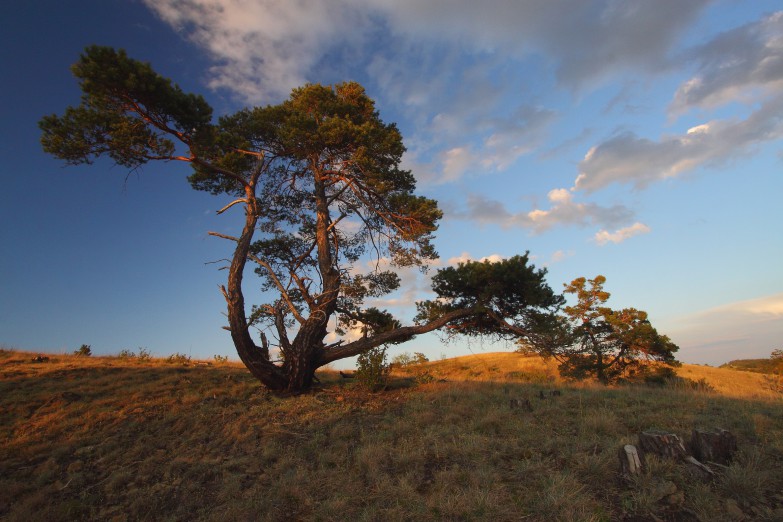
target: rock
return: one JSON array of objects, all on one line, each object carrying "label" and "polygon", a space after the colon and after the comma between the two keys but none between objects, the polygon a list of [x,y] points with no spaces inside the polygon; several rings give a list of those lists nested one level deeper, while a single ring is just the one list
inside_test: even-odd
[{"label": "rock", "polygon": [[744,513],[740,508],[737,503],[734,499],[725,499],[725,507],[726,513],[730,519],[735,520],[745,520],[746,517]]},{"label": "rock", "polygon": [[654,498],[658,501],[662,501],[672,495],[676,494],[678,490],[677,486],[672,482],[667,480],[660,483],[656,486],[652,494]]},{"label": "rock", "polygon": [[679,508],[685,504],[685,496],[683,491],[679,491],[679,490],[661,499],[661,501],[674,508]]}]

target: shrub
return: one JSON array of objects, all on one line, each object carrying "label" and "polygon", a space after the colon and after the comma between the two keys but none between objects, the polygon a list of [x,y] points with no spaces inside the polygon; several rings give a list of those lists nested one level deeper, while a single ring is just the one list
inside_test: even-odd
[{"label": "shrub", "polygon": [[167,362],[171,363],[182,364],[188,364],[191,360],[190,356],[178,352],[171,355],[167,358]]},{"label": "shrub", "polygon": [[397,355],[392,358],[391,365],[396,366],[403,367],[407,366],[411,364],[413,360],[413,356],[408,352],[404,352]]},{"label": "shrub", "polygon": [[146,361],[151,360],[152,356],[151,352],[147,349],[145,348],[139,347],[138,359],[144,361]]},{"label": "shrub", "polygon": [[390,367],[386,359],[386,347],[379,347],[370,350],[358,356],[357,363],[357,370],[355,375],[360,385],[372,392],[378,391],[386,387]]},{"label": "shrub", "polygon": [[87,357],[92,355],[91,350],[91,346],[86,344],[82,344],[79,349],[75,350],[73,353],[77,356],[83,356]]},{"label": "shrub", "polygon": [[215,354],[213,357],[214,357],[215,362],[220,364],[225,363],[228,361],[228,356]]},{"label": "shrub", "polygon": [[136,358],[137,354],[134,352],[128,349],[123,349],[119,352],[118,357],[121,359],[125,359]]},{"label": "shrub", "polygon": [[674,369],[670,367],[660,366],[659,367],[651,368],[646,367],[639,372],[637,378],[641,378],[646,385],[665,386],[678,378]]},{"label": "shrub", "polygon": [[413,359],[413,364],[423,364],[430,361],[429,360],[423,353],[418,352],[414,352]]}]

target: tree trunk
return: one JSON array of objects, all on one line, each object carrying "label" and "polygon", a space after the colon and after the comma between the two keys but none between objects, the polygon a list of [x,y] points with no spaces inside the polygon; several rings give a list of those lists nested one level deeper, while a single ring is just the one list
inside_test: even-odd
[{"label": "tree trunk", "polygon": [[300,392],[308,390],[312,386],[315,372],[319,366],[318,362],[321,357],[322,341],[326,334],[325,326],[322,321],[311,318],[302,325],[287,354],[283,369],[288,379],[286,391],[293,392]]},{"label": "tree trunk", "polygon": [[[227,312],[232,340],[241,360],[252,374],[271,390],[282,390],[287,388],[288,380],[278,367],[268,360],[268,354],[254,343],[250,335],[245,313],[244,298],[242,291],[243,274],[257,219],[253,204],[247,203],[246,208],[246,220],[242,234],[238,240],[229,270],[228,287],[224,293],[227,303]],[[249,194],[250,201],[255,201],[254,195]]]}]

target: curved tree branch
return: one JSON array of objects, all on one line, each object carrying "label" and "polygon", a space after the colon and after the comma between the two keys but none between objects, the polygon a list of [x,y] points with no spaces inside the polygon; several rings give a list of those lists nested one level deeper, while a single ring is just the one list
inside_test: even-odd
[{"label": "curved tree branch", "polygon": [[357,355],[371,349],[385,344],[407,340],[415,336],[439,329],[447,325],[451,321],[484,313],[484,309],[477,307],[451,311],[425,324],[399,328],[381,333],[377,335],[360,339],[344,345],[338,345],[324,351],[319,362],[321,366],[340,359]]}]

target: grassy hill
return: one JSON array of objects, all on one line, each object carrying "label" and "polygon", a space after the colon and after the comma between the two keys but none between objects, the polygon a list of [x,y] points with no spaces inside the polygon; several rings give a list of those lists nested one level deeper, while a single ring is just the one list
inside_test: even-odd
[{"label": "grassy hill", "polygon": [[[509,353],[463,357],[397,370],[388,391],[369,395],[331,371],[320,373],[322,388],[310,394],[285,398],[264,391],[240,365],[188,366],[111,358],[56,356],[35,364],[30,353],[0,350],[0,519],[11,521],[46,520],[596,520],[783,520],[783,395],[772,390],[764,374],[686,365],[678,372],[684,378],[678,386],[606,388],[591,383],[569,384],[560,380],[555,367],[540,360]],[[649,457],[646,474],[629,480],[619,476],[617,451],[623,444],[636,443],[638,432],[656,427],[689,438],[692,428],[725,428],[736,434],[740,449],[729,467],[716,467],[716,479],[707,483],[678,463]],[[532,408],[510,408],[510,399],[529,399]]]},{"label": "grassy hill", "polygon": [[734,360],[722,365],[721,368],[725,368],[762,373],[778,373],[783,371],[783,361],[768,358],[766,359],[750,359]]}]

